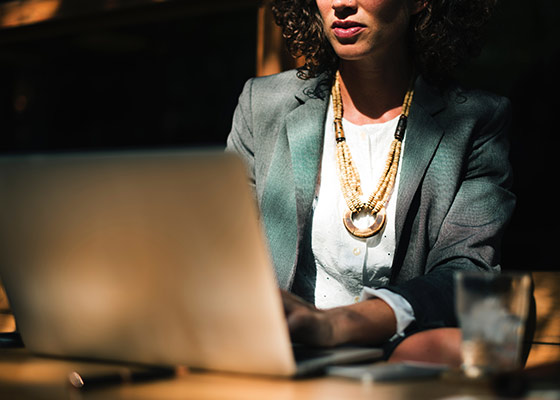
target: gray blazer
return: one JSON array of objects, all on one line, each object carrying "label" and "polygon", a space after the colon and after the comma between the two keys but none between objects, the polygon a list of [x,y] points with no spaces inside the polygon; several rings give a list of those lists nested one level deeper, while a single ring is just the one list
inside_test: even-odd
[{"label": "gray blazer", "polygon": [[[444,326],[455,326],[453,273],[458,270],[478,270],[499,271],[499,247],[504,228],[513,211],[516,197],[510,192],[511,174],[508,158],[507,132],[510,120],[510,105],[507,99],[478,91],[466,91],[454,86],[440,91],[420,78],[415,82],[415,93],[409,116],[397,201],[396,234],[397,248],[393,263],[390,289],[404,296],[412,306],[417,320],[408,331]],[[276,75],[249,80],[244,88],[234,115],[232,130],[228,138],[228,149],[237,152],[246,160],[265,228],[280,287],[287,289],[292,287],[298,264],[313,263],[309,240],[313,201],[319,170],[331,79],[326,75],[305,81],[297,78],[294,70]]]}]

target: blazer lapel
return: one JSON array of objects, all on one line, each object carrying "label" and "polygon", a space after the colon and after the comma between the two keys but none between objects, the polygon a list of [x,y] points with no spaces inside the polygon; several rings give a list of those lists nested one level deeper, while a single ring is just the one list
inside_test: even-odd
[{"label": "blazer lapel", "polygon": [[296,199],[298,207],[298,231],[302,228],[311,208],[316,186],[322,152],[327,101],[322,99],[311,98],[287,116],[286,126],[296,193]]},{"label": "blazer lapel", "polygon": [[[281,132],[277,142],[270,167],[263,198],[262,207],[266,212],[263,216],[271,253],[274,261],[279,286],[284,289],[288,289],[292,283],[301,240],[307,218],[311,209],[322,151],[324,124],[328,99],[308,95],[303,91],[295,96],[299,105],[287,115],[285,121],[285,135]],[[312,86],[310,81],[306,88]]]},{"label": "blazer lapel", "polygon": [[415,93],[409,116],[408,124],[405,134],[405,144],[402,161],[399,189],[397,200],[396,231],[396,241],[398,246],[407,214],[414,196],[421,182],[427,168],[444,134],[444,130],[433,117],[446,106],[438,90],[425,83],[420,77],[415,84]]}]

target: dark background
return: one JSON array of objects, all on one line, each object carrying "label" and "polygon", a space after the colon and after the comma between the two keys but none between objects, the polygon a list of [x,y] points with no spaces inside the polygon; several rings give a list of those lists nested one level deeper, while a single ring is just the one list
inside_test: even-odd
[{"label": "dark background", "polygon": [[554,121],[559,112],[560,77],[560,25],[557,21],[560,10],[560,2],[545,0],[522,1],[518,0],[502,0],[500,8],[490,28],[488,41],[482,53],[463,74],[464,82],[507,96],[512,101],[513,115],[510,158],[514,169],[514,191],[518,198],[517,207],[505,238],[503,249],[503,268],[513,270],[559,270],[556,252],[559,248],[557,228],[560,224],[557,197],[559,193],[557,187],[560,155],[558,148],[560,128]]},{"label": "dark background", "polygon": [[230,127],[233,110],[244,81],[255,74],[257,6],[244,6],[197,10],[188,6],[189,0],[175,3],[188,5],[165,9],[149,4],[138,8],[68,17],[31,27],[0,30],[0,147],[0,151],[24,151],[185,146],[223,143]]},{"label": "dark background", "polygon": [[[0,29],[0,153],[60,150],[223,145],[230,128],[232,114],[244,81],[255,74],[257,3],[250,5],[193,11],[179,8],[160,12],[154,8],[76,17],[20,28]],[[556,22],[560,11],[560,3],[552,0],[504,0],[490,28],[487,45],[482,53],[459,77],[464,84],[485,89],[507,96],[512,100],[514,115],[511,137],[511,159],[515,174],[514,190],[518,197],[518,206],[504,242],[503,266],[510,270],[556,270],[558,211],[556,168],[558,130],[555,119],[559,112],[560,84],[558,74],[560,28]]]}]

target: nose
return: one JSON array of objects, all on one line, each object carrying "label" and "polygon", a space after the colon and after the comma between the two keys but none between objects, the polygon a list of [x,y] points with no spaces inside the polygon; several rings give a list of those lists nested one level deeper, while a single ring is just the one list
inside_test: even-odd
[{"label": "nose", "polygon": [[332,3],[332,7],[335,11],[339,11],[344,9],[348,9],[348,8],[352,9],[356,8],[357,4],[357,0],[333,0]]}]

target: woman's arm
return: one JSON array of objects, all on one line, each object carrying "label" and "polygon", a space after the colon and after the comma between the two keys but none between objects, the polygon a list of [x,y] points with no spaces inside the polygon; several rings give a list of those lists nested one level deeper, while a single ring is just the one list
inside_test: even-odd
[{"label": "woman's arm", "polygon": [[239,154],[246,163],[248,176],[251,186],[255,191],[254,156],[254,140],[252,127],[251,87],[254,80],[250,79],[245,84],[239,99],[238,104],[235,110],[232,123],[232,128],[229,136],[228,134],[226,151],[233,152]]},{"label": "woman's arm", "polygon": [[290,293],[282,291],[282,296],[287,320],[291,336],[293,341],[310,345],[327,347],[350,343],[365,345],[378,345],[390,339],[396,333],[396,321],[392,309],[381,299],[371,299],[343,307],[321,310]]}]

